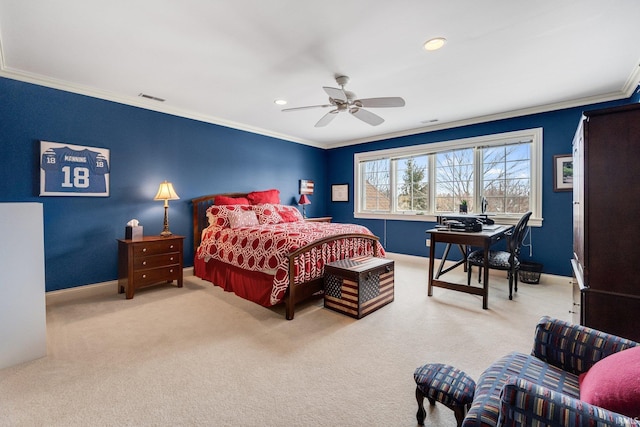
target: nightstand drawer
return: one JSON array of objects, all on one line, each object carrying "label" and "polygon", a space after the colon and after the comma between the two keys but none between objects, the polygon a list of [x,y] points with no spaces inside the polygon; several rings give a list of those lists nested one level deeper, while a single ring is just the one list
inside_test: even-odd
[{"label": "nightstand drawer", "polygon": [[176,280],[181,278],[181,270],[178,265],[174,265],[146,270],[134,271],[133,275],[133,279],[137,286],[141,286],[158,282]]},{"label": "nightstand drawer", "polygon": [[179,243],[173,239],[165,241],[161,240],[150,242],[142,242],[134,244],[133,250],[133,254],[134,258],[143,256],[161,254],[178,251],[180,247]]},{"label": "nightstand drawer", "polygon": [[179,258],[181,255],[178,251],[173,253],[147,256],[134,258],[133,266],[135,270],[140,270],[159,267],[166,266],[175,265],[179,265],[180,261]]}]

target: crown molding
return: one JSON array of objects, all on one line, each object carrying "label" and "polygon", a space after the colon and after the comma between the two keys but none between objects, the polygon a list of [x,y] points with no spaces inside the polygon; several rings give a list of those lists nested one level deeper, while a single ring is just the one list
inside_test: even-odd
[{"label": "crown molding", "polygon": [[425,133],[500,120],[513,118],[582,106],[630,98],[640,83],[640,68],[632,74],[622,90],[601,95],[580,98],[568,101],[548,104],[500,113],[475,117],[461,120],[440,123],[428,126],[392,133],[381,135],[371,138],[365,138],[352,140],[326,145],[326,149],[336,148],[377,141]]},{"label": "crown molding", "polygon": [[640,65],[634,68],[621,90],[599,95],[505,112],[442,123],[391,133],[364,138],[348,140],[335,143],[321,143],[298,138],[256,127],[161,104],[156,101],[143,99],[139,97],[124,96],[44,76],[11,69],[5,66],[2,45],[0,40],[0,77],[11,79],[127,105],[176,116],[213,124],[322,149],[331,149],[436,131],[535,114],[628,98],[632,95],[640,83]]},{"label": "crown molding", "polygon": [[147,100],[139,97],[125,96],[52,78],[26,72],[14,70],[9,67],[5,67],[2,58],[2,53],[0,44],[0,77],[60,90],[118,103],[167,114],[231,128],[287,141],[320,148],[326,148],[325,146],[316,142],[293,137],[268,130],[210,116],[187,110],[165,105],[153,100]]}]

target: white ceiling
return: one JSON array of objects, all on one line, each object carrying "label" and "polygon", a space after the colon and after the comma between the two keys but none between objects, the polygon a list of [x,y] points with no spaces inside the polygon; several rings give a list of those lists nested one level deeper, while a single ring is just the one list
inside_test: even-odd
[{"label": "white ceiling", "polygon": [[[496,0],[475,1],[387,0],[52,0],[0,0],[0,75],[273,136],[319,147],[333,147],[497,118],[628,97],[640,82],[640,0],[540,0],[532,1]],[[337,86],[334,77],[343,74],[352,78],[347,87],[361,98],[399,96],[406,100],[406,107],[371,109],[386,120],[375,128],[343,112],[324,129],[313,126],[329,109],[314,109],[285,113],[272,101],[282,97],[290,103],[284,108],[328,103],[323,86]],[[423,41],[440,35],[448,41],[440,51],[428,52],[422,48]],[[141,92],[167,100],[163,103],[138,97]]]}]

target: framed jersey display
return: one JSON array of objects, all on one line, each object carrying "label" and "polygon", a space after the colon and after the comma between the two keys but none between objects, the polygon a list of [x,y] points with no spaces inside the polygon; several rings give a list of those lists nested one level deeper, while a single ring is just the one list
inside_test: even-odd
[{"label": "framed jersey display", "polygon": [[62,143],[40,141],[40,196],[80,196],[109,197],[109,192],[110,153],[109,149],[80,146]]}]

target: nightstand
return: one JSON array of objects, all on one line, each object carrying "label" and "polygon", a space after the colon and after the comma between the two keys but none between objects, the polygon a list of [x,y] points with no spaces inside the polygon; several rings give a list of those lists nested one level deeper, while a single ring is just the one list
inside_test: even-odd
[{"label": "nightstand", "polygon": [[145,236],[140,240],[118,239],[118,293],[126,293],[126,299],[133,299],[135,289],[162,282],[171,282],[176,279],[178,288],[183,286],[183,244],[184,236],[174,236],[169,237],[153,236]]},{"label": "nightstand", "polygon": [[316,217],[314,218],[305,218],[305,221],[310,222],[331,222],[332,218],[333,217]]}]

